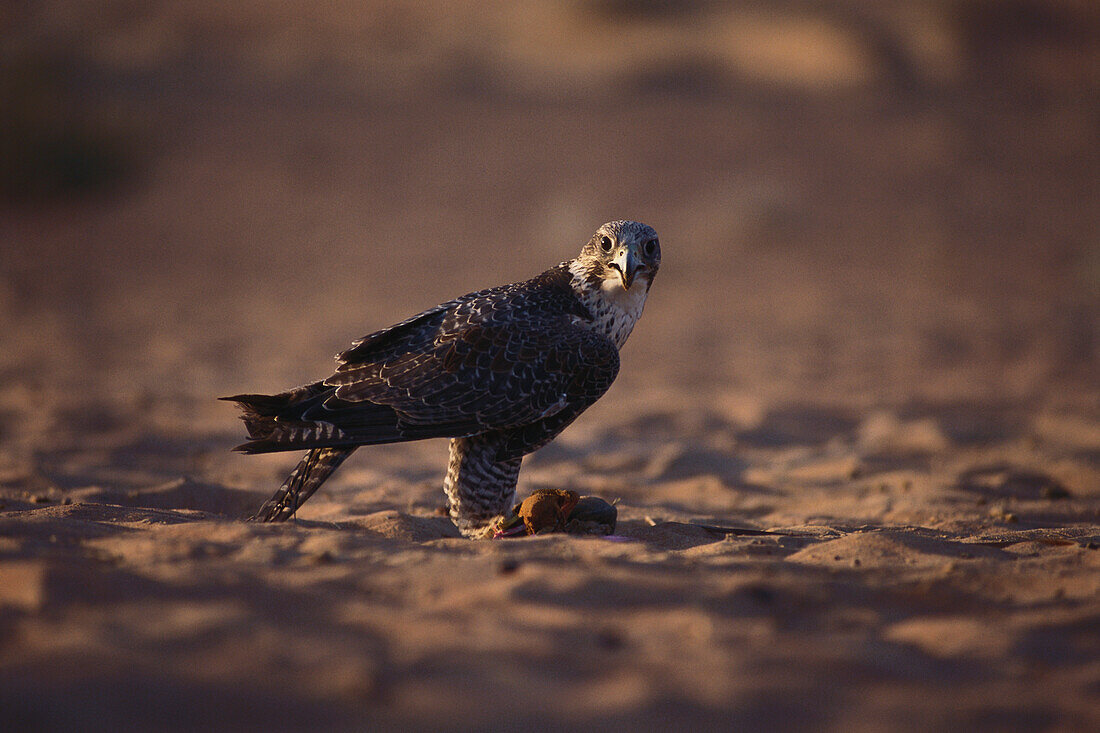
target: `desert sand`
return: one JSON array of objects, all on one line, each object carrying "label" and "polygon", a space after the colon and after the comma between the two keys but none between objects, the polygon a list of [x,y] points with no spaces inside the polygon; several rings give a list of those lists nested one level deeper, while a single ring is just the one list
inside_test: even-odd
[{"label": "desert sand", "polygon": [[[189,1],[126,11],[121,3],[40,3],[7,31],[25,79],[20,143],[3,148],[9,177],[0,216],[0,721],[4,730],[605,729],[1088,731],[1100,729],[1100,89],[1097,14],[1085,3],[745,4],[580,3],[454,4],[425,20],[416,7],[264,8]],[[279,484],[300,455],[234,455],[243,428],[222,395],[282,389],[328,375],[332,355],[360,336],[466,291],[526,278],[573,255],[601,222],[637,218],[660,232],[664,259],[641,322],[623,351],[621,376],[606,396],[549,446],[525,459],[519,494],[554,486],[619,501],[617,535],[467,542],[441,514],[445,441],[362,448],[287,525],[243,522]]]}]

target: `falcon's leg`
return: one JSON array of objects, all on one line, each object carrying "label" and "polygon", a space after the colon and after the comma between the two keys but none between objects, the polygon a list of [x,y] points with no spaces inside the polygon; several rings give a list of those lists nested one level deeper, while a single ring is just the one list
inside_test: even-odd
[{"label": "falcon's leg", "polygon": [[462,534],[471,538],[482,538],[491,536],[493,520],[512,509],[522,456],[500,461],[497,457],[501,444],[501,436],[492,433],[463,438],[452,439],[450,443],[450,456],[444,489],[449,501],[449,515]]},{"label": "falcon's leg", "polygon": [[276,522],[285,521],[293,516],[296,511],[342,463],[355,449],[355,447],[343,448],[312,448],[290,474],[284,483],[251,519],[264,522]]}]

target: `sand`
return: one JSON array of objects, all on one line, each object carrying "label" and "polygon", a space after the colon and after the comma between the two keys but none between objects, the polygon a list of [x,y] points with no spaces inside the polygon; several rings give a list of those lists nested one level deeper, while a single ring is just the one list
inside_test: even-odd
[{"label": "sand", "polygon": [[[89,190],[4,200],[0,218],[0,728],[35,729],[615,729],[1087,731],[1100,728],[1100,155],[1095,143],[1100,81],[1071,70],[1096,54],[1091,40],[1056,34],[1030,46],[1003,29],[1000,49],[935,16],[898,15],[950,34],[913,55],[909,79],[841,24],[759,14],[716,25],[677,13],[619,17],[632,37],[662,40],[595,53],[580,35],[558,53],[535,28],[504,13],[499,46],[458,24],[414,43],[400,13],[342,36],[342,9],[305,21],[246,9],[227,31],[214,4],[189,3],[184,18],[161,8],[137,19],[100,18],[117,32],[93,46],[84,85],[113,130],[126,129],[128,167]],[[358,337],[460,293],[530,276],[574,254],[596,225],[619,216],[644,220],[660,232],[664,261],[642,320],[622,353],[622,375],[606,396],[551,445],[526,459],[519,489],[566,488],[619,501],[617,536],[467,542],[441,514],[444,441],[362,448],[287,525],[245,523],[299,457],[233,455],[243,429],[221,394],[282,389],[328,375],[331,355]],[[769,37],[826,44],[830,65],[780,66],[753,52],[753,28]],[[680,66],[664,56],[702,23],[734,36],[709,35]],[[995,73],[1010,67],[1018,85],[1004,88]],[[545,9],[542,28],[567,21]]]}]

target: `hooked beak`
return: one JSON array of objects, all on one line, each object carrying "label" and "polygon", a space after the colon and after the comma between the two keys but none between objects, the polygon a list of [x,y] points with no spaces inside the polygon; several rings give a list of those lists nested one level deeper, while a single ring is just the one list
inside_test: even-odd
[{"label": "hooked beak", "polygon": [[629,247],[624,247],[619,253],[615,260],[612,261],[611,266],[618,270],[624,289],[629,289],[632,285],[638,271],[642,268],[642,264],[639,259],[635,256],[633,249]]}]

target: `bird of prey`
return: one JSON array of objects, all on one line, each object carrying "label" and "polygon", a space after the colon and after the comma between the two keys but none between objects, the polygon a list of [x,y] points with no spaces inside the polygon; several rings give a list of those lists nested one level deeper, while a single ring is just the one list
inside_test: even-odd
[{"label": "bird of prey", "polygon": [[274,395],[246,394],[223,398],[239,403],[250,440],[235,449],[252,454],[307,449],[308,453],[253,519],[284,522],[358,446],[450,437],[449,461],[444,483],[451,518],[462,534],[470,538],[492,536],[494,521],[512,508],[522,457],[547,444],[609,389],[619,370],[619,352],[640,316],[662,256],[655,229],[634,221],[612,221],[598,228],[574,260],[563,262],[532,279],[463,295],[356,341],[338,356],[336,373],[326,379]]}]

